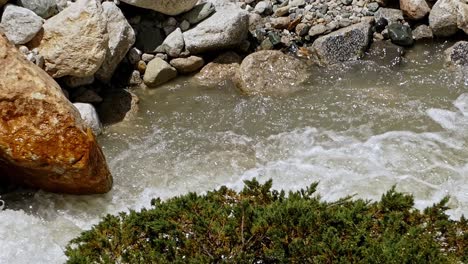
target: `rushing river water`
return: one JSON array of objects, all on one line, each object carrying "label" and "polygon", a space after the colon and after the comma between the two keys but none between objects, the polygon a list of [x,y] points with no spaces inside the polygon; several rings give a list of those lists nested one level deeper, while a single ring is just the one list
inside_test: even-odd
[{"label": "rushing river water", "polygon": [[255,177],[262,181],[273,178],[275,188],[297,189],[319,180],[319,192],[326,199],[332,200],[357,193],[359,197],[377,199],[394,184],[399,191],[415,194],[417,208],[423,208],[447,195],[452,196],[449,214],[455,218],[468,213],[468,78],[460,73],[443,70],[443,51],[449,44],[434,46],[420,45],[409,51],[403,64],[395,67],[382,67],[370,62],[363,62],[331,69],[312,69],[310,81],[304,90],[287,97],[248,97],[241,95],[229,84],[213,87],[198,86],[189,79],[176,81],[156,90],[136,91],[140,97],[140,113],[135,120],[108,127],[100,139],[115,179],[114,189],[107,195],[81,197],[35,192],[12,193],[2,197],[6,204],[6,210],[0,212],[0,263],[62,263],[66,260],[63,250],[68,241],[93,225],[105,214],[148,206],[152,197],[166,198],[191,191],[203,192],[224,185],[240,189],[243,180]]}]

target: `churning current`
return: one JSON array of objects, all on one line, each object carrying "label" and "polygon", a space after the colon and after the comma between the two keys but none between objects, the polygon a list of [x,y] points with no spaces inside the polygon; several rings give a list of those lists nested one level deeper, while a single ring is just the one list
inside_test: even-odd
[{"label": "churning current", "polygon": [[447,195],[451,196],[449,214],[455,219],[468,212],[468,73],[446,70],[443,65],[443,51],[451,43],[442,43],[437,45],[420,45],[408,51],[402,65],[382,66],[368,60],[326,69],[311,68],[309,81],[302,91],[283,97],[247,97],[239,94],[229,82],[211,87],[200,86],[189,78],[176,81],[157,89],[136,91],[140,99],[140,111],[136,119],[107,127],[100,140],[114,176],[114,189],[106,195],[92,196],[73,196],[27,191],[16,192],[2,196],[6,208],[0,212],[0,263],[62,263],[66,260],[63,251],[68,241],[95,224],[106,214],[149,206],[152,197],[166,198],[191,191],[202,192],[224,185],[240,189],[243,180],[255,177],[262,181],[273,179],[275,188],[298,189],[318,181],[320,194],[327,200],[334,200],[347,195],[376,199],[395,184],[399,191],[415,194],[417,208],[425,208]]}]

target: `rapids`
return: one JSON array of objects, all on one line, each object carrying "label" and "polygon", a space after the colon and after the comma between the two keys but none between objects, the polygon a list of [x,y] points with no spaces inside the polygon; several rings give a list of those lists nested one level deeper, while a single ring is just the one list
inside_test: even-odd
[{"label": "rapids", "polygon": [[240,189],[243,180],[255,177],[262,181],[273,178],[275,188],[298,189],[316,181],[320,182],[318,191],[326,200],[334,200],[347,195],[376,199],[393,185],[400,191],[415,194],[417,208],[425,208],[447,195],[451,196],[449,215],[455,219],[468,212],[468,76],[461,73],[445,70],[443,66],[443,52],[451,43],[442,43],[435,45],[419,45],[409,51],[402,66],[384,67],[368,61],[364,61],[327,69],[312,69],[309,83],[304,90],[286,97],[247,97],[239,94],[230,83],[212,87],[198,86],[190,78],[180,79],[157,89],[136,91],[140,98],[140,115],[134,120],[107,127],[100,140],[114,176],[114,189],[106,195],[77,197],[24,190],[2,196],[5,209],[0,212],[0,263],[62,263],[66,260],[63,251],[68,241],[97,222],[106,214],[148,206],[152,197],[166,198],[191,191],[202,192],[224,185]]}]

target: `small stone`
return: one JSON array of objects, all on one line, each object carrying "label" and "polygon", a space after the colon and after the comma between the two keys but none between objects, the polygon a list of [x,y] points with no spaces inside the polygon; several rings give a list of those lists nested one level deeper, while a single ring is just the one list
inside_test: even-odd
[{"label": "small stone", "polygon": [[288,28],[288,27],[290,23],[291,22],[289,17],[279,17],[277,18],[271,18],[271,24],[273,28],[280,29],[284,29]]},{"label": "small stone", "polygon": [[96,110],[93,105],[92,105],[88,103],[74,103],[75,108],[78,110],[81,116],[81,117],[87,126],[88,125],[92,130],[95,135],[99,135],[102,134],[103,128]]},{"label": "small stone", "polygon": [[130,64],[135,65],[139,61],[141,60],[142,52],[138,49],[136,47],[132,47],[134,48],[131,48],[127,55],[128,61],[129,59]]},{"label": "small stone", "polygon": [[43,18],[46,19],[58,13],[57,1],[55,0],[18,0],[17,2],[19,6],[21,6],[28,9],[32,11]]},{"label": "small stone", "polygon": [[290,7],[288,6],[283,6],[285,7],[280,7],[276,9],[275,13],[274,13],[276,17],[281,17],[289,14],[289,11]]},{"label": "small stone", "polygon": [[261,1],[257,3],[254,9],[256,13],[265,15],[269,15],[273,13],[273,8],[270,2],[268,1]]},{"label": "small stone", "polygon": [[17,45],[20,44],[25,44],[34,38],[38,32],[42,29],[43,19],[30,10],[25,8],[12,5],[8,4],[4,9],[0,25],[0,27],[10,41]]},{"label": "small stone", "polygon": [[414,40],[428,39],[432,39],[433,37],[432,29],[428,26],[423,24],[418,26],[412,32]]},{"label": "small stone", "polygon": [[327,31],[327,27],[322,24],[317,24],[319,25],[312,26],[309,31],[308,34],[309,36],[314,37],[320,35],[321,35]]},{"label": "small stone", "polygon": [[379,8],[379,4],[375,2],[371,2],[373,3],[369,3],[367,6],[368,10],[371,12],[376,12]]},{"label": "small stone", "polygon": [[147,63],[148,62],[152,60],[153,58],[154,60],[155,55],[151,54],[144,53],[141,57],[141,61],[142,60]]},{"label": "small stone", "polygon": [[188,30],[189,28],[190,30],[190,24],[187,20],[183,20],[180,24],[179,26],[180,28],[183,32]]},{"label": "small stone", "polygon": [[146,70],[147,66],[145,62],[142,60],[140,60],[137,65],[137,69],[140,73],[144,74]]},{"label": "small stone", "polygon": [[308,34],[308,33],[310,29],[310,25],[303,23],[301,23],[296,26],[296,34],[302,37]]},{"label": "small stone", "polygon": [[156,52],[162,52],[167,54],[172,57],[178,57],[183,50],[185,46],[184,38],[182,32],[180,28],[178,28],[172,32],[156,50]]},{"label": "small stone", "polygon": [[392,23],[394,24],[391,24],[387,27],[389,36],[392,42],[395,44],[403,46],[409,46],[413,45],[414,41],[412,34],[411,28],[408,26],[397,23]]},{"label": "small stone", "polygon": [[388,23],[389,24],[396,23],[404,21],[403,13],[402,11],[398,9],[384,8],[379,8],[375,14],[374,19],[376,20],[374,21],[379,21],[381,19],[385,19]]},{"label": "small stone", "polygon": [[203,58],[196,56],[191,56],[187,58],[181,58],[171,59],[170,63],[179,73],[183,74],[187,74],[192,73],[200,69],[204,66],[204,62]]},{"label": "small stone", "polygon": [[139,85],[143,83],[140,72],[138,70],[134,70],[131,75],[129,80],[128,83],[131,86],[135,86]]},{"label": "small stone", "polygon": [[146,71],[143,79],[145,84],[149,87],[156,87],[175,78],[177,76],[177,72],[175,68],[174,68],[169,64],[165,61],[159,58],[156,58],[148,63]]}]

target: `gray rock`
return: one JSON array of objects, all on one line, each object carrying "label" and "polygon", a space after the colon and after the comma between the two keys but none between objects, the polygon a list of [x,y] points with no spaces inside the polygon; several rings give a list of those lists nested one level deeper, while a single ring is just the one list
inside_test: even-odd
[{"label": "gray rock", "polygon": [[154,56],[156,55],[150,54],[144,53],[143,55],[142,53],[141,60],[147,63],[156,57]]},{"label": "gray rock", "polygon": [[207,18],[209,16],[214,12],[215,12],[215,8],[213,4],[210,2],[206,2],[208,3],[203,3],[196,6],[193,9],[186,13],[181,16],[181,19],[188,21],[191,24],[196,24]]},{"label": "gray rock", "polygon": [[249,22],[249,17],[248,13],[238,8],[226,8],[218,11],[208,18],[197,25],[193,28],[183,33],[186,49],[192,54],[197,54],[205,52],[233,48],[243,43],[247,38]]},{"label": "gray rock", "polygon": [[400,24],[398,23],[392,23],[394,24],[390,24],[387,28],[389,36],[392,42],[395,44],[403,46],[410,46],[414,44],[414,41],[411,29],[409,26]]},{"label": "gray rock", "polygon": [[183,34],[180,28],[178,28],[172,32],[156,50],[156,52],[160,52],[165,53],[172,57],[179,57],[179,56],[184,49],[185,45]]},{"label": "gray rock", "polygon": [[450,67],[468,67],[468,41],[460,41],[456,43],[451,47],[445,51],[446,59],[446,65]]},{"label": "gray rock", "polygon": [[368,10],[371,12],[376,12],[379,8],[379,4],[375,2],[371,2],[373,3],[369,3],[367,6]]},{"label": "gray rock", "polygon": [[156,58],[148,63],[145,74],[143,79],[145,84],[149,87],[155,87],[171,80],[177,76],[177,72],[175,68],[174,68],[169,64],[165,61],[159,58]]},{"label": "gray rock", "polygon": [[405,49],[388,41],[374,41],[371,45],[367,53],[365,58],[378,64],[384,66],[395,66],[400,64],[402,60],[402,57],[405,53]]},{"label": "gray rock", "polygon": [[103,128],[96,110],[93,105],[86,103],[74,103],[75,108],[78,110],[83,120],[92,130],[95,135],[99,135],[102,134]]},{"label": "gray rock", "polygon": [[107,20],[107,30],[109,38],[106,57],[100,69],[96,73],[96,78],[102,81],[106,82],[110,81],[115,70],[135,42],[135,35],[134,31],[123,14],[114,2],[104,2],[102,5],[104,12],[103,12]]},{"label": "gray rock", "polygon": [[164,14],[171,15],[177,15],[185,12],[191,10],[194,5],[199,1],[197,0],[121,0],[121,1],[134,6],[140,7],[157,11]]},{"label": "gray rock", "polygon": [[312,37],[316,36],[321,35],[327,31],[327,27],[322,24],[318,24],[311,27],[308,33],[308,35]]},{"label": "gray rock", "polygon": [[423,24],[418,26],[412,31],[414,40],[428,39],[432,39],[433,37],[432,29],[428,26]]},{"label": "gray rock", "polygon": [[11,5],[10,4],[5,7],[2,17],[0,25],[0,29],[6,34],[7,38],[15,44],[25,44],[34,38],[41,29],[43,24],[43,19],[30,10],[22,7]]},{"label": "gray rock", "polygon": [[191,56],[187,58],[181,58],[171,59],[170,63],[179,73],[183,74],[187,74],[192,73],[200,69],[204,66],[204,62],[203,58],[196,56]]},{"label": "gray rock", "polygon": [[375,21],[380,21],[378,20],[384,19],[386,20],[388,24],[396,23],[404,21],[403,13],[402,11],[398,9],[384,8],[379,8],[375,14]]},{"label": "gray rock", "polygon": [[273,13],[273,8],[270,1],[261,1],[257,3],[254,9],[255,12],[259,14],[268,15],[269,15]]},{"label": "gray rock", "polygon": [[43,18],[46,19],[58,13],[58,9],[56,0],[18,0],[17,2],[19,6],[21,6],[28,9],[32,11]]},{"label": "gray rock", "polygon": [[429,24],[432,29],[434,35],[439,36],[445,37],[453,35],[458,31],[457,22],[457,2],[454,0],[438,0],[432,9],[429,15]]},{"label": "gray rock", "polygon": [[240,67],[236,81],[236,85],[240,90],[249,95],[283,95],[295,92],[302,89],[301,84],[305,82],[309,74],[305,63],[298,59],[284,54],[280,51],[272,51],[261,51],[251,54],[245,58]]},{"label": "gray rock", "polygon": [[180,28],[183,32],[188,30],[190,28],[190,24],[187,20],[183,20],[180,24],[179,26]]},{"label": "gray rock", "polygon": [[369,45],[372,36],[371,25],[369,22],[365,21],[339,30],[318,38],[313,44],[312,48],[317,56],[319,63],[323,65],[332,64],[359,59],[364,53]]}]

